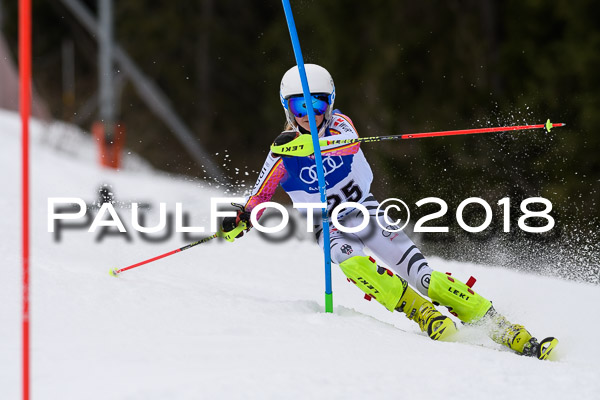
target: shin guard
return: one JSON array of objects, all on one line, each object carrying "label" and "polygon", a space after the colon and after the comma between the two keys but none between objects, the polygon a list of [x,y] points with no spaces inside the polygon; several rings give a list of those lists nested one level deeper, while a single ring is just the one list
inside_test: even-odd
[{"label": "shin guard", "polygon": [[431,274],[428,294],[434,303],[445,306],[464,323],[473,323],[479,321],[488,311],[492,306],[491,302],[473,291],[470,287],[456,279],[446,274],[436,271]]},{"label": "shin guard", "polygon": [[348,279],[350,281],[358,286],[366,295],[368,299],[373,298],[383,305],[390,311],[394,311],[400,299],[408,286],[408,283],[397,275],[385,268],[378,266],[373,258],[365,256],[354,256],[339,264],[341,269]]}]

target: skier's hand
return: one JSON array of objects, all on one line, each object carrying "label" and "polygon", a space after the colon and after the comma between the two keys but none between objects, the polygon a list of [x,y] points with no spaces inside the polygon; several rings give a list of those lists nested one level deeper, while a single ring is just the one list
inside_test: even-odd
[{"label": "skier's hand", "polygon": [[271,147],[271,154],[275,156],[284,157],[304,157],[314,154],[312,138],[310,134],[302,134],[296,130],[285,130],[275,140]]},{"label": "skier's hand", "polygon": [[[245,222],[247,227],[246,231],[250,229],[251,225],[250,218],[250,212],[243,209],[237,211],[237,217],[227,217],[223,219],[222,224],[222,232],[228,232],[235,229],[241,222]],[[235,238],[239,238],[243,236],[244,232],[242,230]]]},{"label": "skier's hand", "polygon": [[[300,134],[297,130],[286,130],[281,133],[273,142],[273,146],[281,146],[286,144],[292,141],[301,135]],[[286,155],[277,153],[276,151],[272,150],[275,155],[282,157],[290,157],[290,155]]]},{"label": "skier's hand", "polygon": [[297,138],[300,134],[298,131],[294,130],[286,130],[288,131],[284,131],[274,140],[273,144],[277,146],[284,145]]}]

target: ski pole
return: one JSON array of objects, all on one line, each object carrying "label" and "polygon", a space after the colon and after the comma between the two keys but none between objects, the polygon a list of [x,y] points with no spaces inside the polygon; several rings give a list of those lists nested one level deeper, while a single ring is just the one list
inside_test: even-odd
[{"label": "ski pole", "polygon": [[[335,144],[370,143],[391,140],[397,140],[414,139],[428,137],[449,136],[470,134],[500,132],[537,129],[542,128],[549,132],[552,128],[565,126],[565,123],[551,123],[549,118],[545,124],[483,128],[444,131],[382,136],[335,140],[323,139],[320,140],[320,146]],[[286,144],[278,146],[272,145],[271,149],[274,154],[294,156],[306,156],[313,153],[313,149],[309,139],[305,138],[306,135],[300,135],[299,137]]]},{"label": "ski pole", "polygon": [[431,132],[396,135],[389,136],[369,137],[346,140],[327,140],[327,144],[335,144],[361,142],[375,142],[391,140],[414,139],[428,137],[449,136],[471,134],[484,133],[501,132],[521,130],[526,130],[544,128],[548,133],[554,127],[566,126],[564,123],[551,123],[549,118],[545,124],[514,126],[510,126],[487,128],[481,128],[458,130]]},{"label": "ski pole", "polygon": [[182,247],[157,256],[126,267],[120,269],[114,268],[110,270],[110,274],[116,277],[123,272],[149,263],[169,256],[188,249],[200,244],[207,242],[218,237],[222,237],[232,243],[236,236],[247,228],[246,223],[242,221],[236,228],[230,231],[226,232],[220,231],[212,235]]}]

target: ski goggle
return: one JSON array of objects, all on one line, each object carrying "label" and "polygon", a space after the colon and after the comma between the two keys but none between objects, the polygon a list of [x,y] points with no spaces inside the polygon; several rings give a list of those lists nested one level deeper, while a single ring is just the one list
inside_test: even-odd
[{"label": "ski goggle", "polygon": [[[288,108],[293,115],[299,118],[306,116],[308,112],[304,98],[305,97],[301,96],[294,96],[287,99]],[[312,105],[315,115],[322,115],[326,112],[329,105],[328,96],[323,94],[314,94],[316,95],[311,95]]]}]

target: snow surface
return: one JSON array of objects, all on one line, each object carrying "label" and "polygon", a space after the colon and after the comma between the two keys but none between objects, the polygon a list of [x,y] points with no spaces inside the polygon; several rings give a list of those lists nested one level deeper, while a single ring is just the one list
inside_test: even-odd
[{"label": "snow surface", "polygon": [[[47,197],[80,197],[92,202],[101,183],[110,183],[117,197],[124,201],[166,202],[170,211],[178,201],[192,214],[192,224],[207,227],[209,197],[223,195],[202,183],[157,173],[138,160],[118,172],[97,167],[92,140],[70,127],[32,123],[32,259],[31,263],[32,357],[32,397],[39,399],[299,399],[311,398],[478,399],[600,399],[600,349],[592,340],[600,325],[596,317],[600,294],[599,286],[430,257],[430,265],[466,280],[471,274],[479,278],[475,289],[493,300],[497,309],[513,321],[523,323],[538,338],[553,335],[559,338],[558,361],[544,362],[512,354],[473,329],[463,329],[456,343],[433,342],[402,314],[389,312],[375,302],[363,301],[361,291],[347,282],[338,267],[333,268],[334,314],[324,314],[322,255],[316,245],[309,240],[270,244],[252,232],[233,244],[213,241],[164,259],[123,273],[118,279],[109,275],[110,268],[123,267],[184,245],[180,235],[161,243],[145,243],[133,231],[131,243],[113,235],[96,244],[95,234],[82,231],[65,231],[59,244],[47,230]],[[0,296],[0,399],[20,399],[21,344],[20,181],[20,128],[18,115],[0,110],[0,158],[2,223],[0,250],[3,256]],[[120,210],[126,226],[131,227],[129,210]],[[65,149],[65,136],[73,144]]]}]

